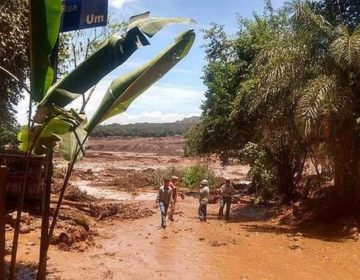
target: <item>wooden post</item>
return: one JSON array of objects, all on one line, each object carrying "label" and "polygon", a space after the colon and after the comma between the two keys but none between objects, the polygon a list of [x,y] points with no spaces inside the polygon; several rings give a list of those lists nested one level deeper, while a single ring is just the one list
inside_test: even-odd
[{"label": "wooden post", "polygon": [[42,211],[41,236],[40,246],[39,261],[39,266],[37,275],[36,280],[46,280],[47,253],[49,240],[49,227],[50,207],[51,185],[52,176],[53,170],[53,145],[47,147],[46,161],[45,166],[45,183],[43,192]]},{"label": "wooden post", "polygon": [[5,237],[5,227],[6,205],[6,190],[7,168],[4,166],[0,166],[0,280],[6,279],[5,278],[5,246],[6,242]]}]

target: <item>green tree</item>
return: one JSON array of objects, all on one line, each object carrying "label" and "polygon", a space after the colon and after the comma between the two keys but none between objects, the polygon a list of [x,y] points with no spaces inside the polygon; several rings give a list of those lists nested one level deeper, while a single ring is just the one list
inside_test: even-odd
[{"label": "green tree", "polygon": [[360,4],[358,1],[348,0],[323,0],[321,1],[316,1],[312,3],[312,4],[316,11],[321,14],[330,22],[335,25],[343,24],[347,26],[352,31],[358,24],[360,20]]},{"label": "green tree", "polygon": [[[0,55],[0,117],[0,148],[3,148],[5,144],[15,143],[17,130],[18,130],[17,123],[15,116],[16,111],[15,108],[21,98],[21,93],[27,76],[29,72],[27,56],[29,39],[27,30],[28,24],[28,16],[27,1],[21,0],[3,1],[0,5],[0,36],[1,40]],[[15,77],[10,76],[11,72]]]}]

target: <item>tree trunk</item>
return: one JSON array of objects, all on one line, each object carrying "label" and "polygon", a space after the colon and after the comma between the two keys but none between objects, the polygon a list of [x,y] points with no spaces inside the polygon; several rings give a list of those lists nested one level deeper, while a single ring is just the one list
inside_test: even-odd
[{"label": "tree trunk", "polygon": [[284,201],[285,203],[289,203],[293,198],[294,190],[294,173],[292,167],[292,162],[290,154],[288,150],[289,149],[284,149],[281,153],[281,155],[278,167],[279,183],[279,189],[280,193],[284,196]]},{"label": "tree trunk", "polygon": [[355,137],[350,133],[344,136],[334,147],[334,181],[336,193],[336,202],[341,212],[353,212],[359,208],[360,196],[360,150]]}]

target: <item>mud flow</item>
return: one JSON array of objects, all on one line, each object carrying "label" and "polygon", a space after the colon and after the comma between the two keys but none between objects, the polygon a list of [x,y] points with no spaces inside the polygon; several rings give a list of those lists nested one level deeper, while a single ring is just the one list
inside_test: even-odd
[{"label": "mud flow", "polygon": [[[187,195],[177,201],[174,221],[168,221],[166,229],[160,228],[160,215],[155,203],[156,191],[157,186],[149,185],[149,179],[155,170],[173,166],[184,167],[195,163],[198,159],[182,157],[180,148],[182,139],[162,139],[162,145],[169,146],[172,151],[178,151],[167,156],[166,149],[158,149],[158,140],[143,141],[139,150],[139,140],[127,140],[125,150],[116,144],[118,140],[90,142],[91,149],[87,158],[77,165],[71,180],[72,186],[67,194],[68,204],[61,209],[62,217],[55,235],[61,239],[50,246],[48,264],[49,270],[48,279],[85,279],[89,280],[108,279],[302,279],[360,279],[360,246],[357,240],[320,235],[297,230],[289,226],[281,225],[275,215],[277,210],[269,206],[254,206],[248,197],[242,196],[232,205],[230,221],[219,220],[217,216],[219,205],[216,201],[208,206],[208,222],[200,222],[197,217],[198,201],[193,195]],[[34,279],[38,254],[40,227],[39,218],[35,217],[29,223],[30,230],[20,235],[19,260],[22,265],[19,279]],[[222,167],[218,161],[210,158],[207,162],[218,174],[246,184],[247,166],[232,166]],[[66,163],[56,159],[57,181],[63,174]],[[12,235],[11,227],[6,234],[9,241]]]}]

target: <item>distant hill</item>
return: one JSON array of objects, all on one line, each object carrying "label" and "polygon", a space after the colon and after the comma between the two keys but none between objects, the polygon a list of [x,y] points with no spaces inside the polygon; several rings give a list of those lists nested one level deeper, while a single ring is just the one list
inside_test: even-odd
[{"label": "distant hill", "polygon": [[101,125],[95,128],[91,134],[92,137],[112,137],[116,136],[121,137],[163,137],[168,136],[183,135],[193,126],[197,124],[200,118],[195,116],[193,117],[186,118],[182,120],[170,123],[141,123],[129,124],[125,125],[117,124]]}]

